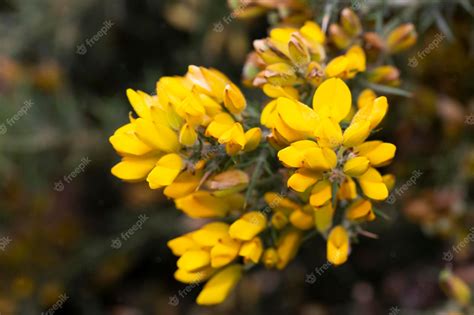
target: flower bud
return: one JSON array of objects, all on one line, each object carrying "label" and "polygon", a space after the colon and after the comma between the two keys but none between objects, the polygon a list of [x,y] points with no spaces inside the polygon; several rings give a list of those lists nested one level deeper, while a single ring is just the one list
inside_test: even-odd
[{"label": "flower bud", "polygon": [[387,48],[390,53],[396,53],[405,50],[415,44],[417,38],[417,34],[414,25],[410,23],[408,23],[399,26],[391,32],[388,36],[386,41],[387,45]]},{"label": "flower bud", "polygon": [[440,280],[440,285],[445,294],[452,298],[461,305],[465,306],[469,305],[471,297],[471,293],[470,289],[466,283],[460,278],[456,276],[449,270],[445,270],[440,273],[439,282]]},{"label": "flower bud", "polygon": [[348,47],[351,43],[351,39],[348,35],[343,29],[343,28],[336,24],[331,24],[329,28],[329,35],[332,41],[335,45],[336,47],[340,49],[344,49]]},{"label": "flower bud", "polygon": [[362,28],[360,20],[356,14],[351,9],[347,8],[346,8],[342,10],[341,15],[341,23],[343,28],[346,33],[353,37],[354,37],[360,34],[362,30]]},{"label": "flower bud", "polygon": [[392,86],[398,86],[400,83],[399,75],[400,77],[400,72],[396,67],[392,66],[380,66],[375,69],[370,73],[368,78],[371,82],[379,84],[387,85]]}]

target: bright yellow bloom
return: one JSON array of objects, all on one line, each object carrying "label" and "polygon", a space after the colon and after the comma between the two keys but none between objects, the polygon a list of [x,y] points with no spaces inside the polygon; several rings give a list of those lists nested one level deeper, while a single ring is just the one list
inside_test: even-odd
[{"label": "bright yellow bloom", "polygon": [[196,218],[224,217],[229,211],[242,208],[244,200],[242,195],[238,194],[234,194],[219,197],[208,191],[197,191],[175,200],[176,207],[184,212],[191,217]]},{"label": "bright yellow bloom", "polygon": [[361,199],[351,204],[347,210],[346,214],[346,218],[353,221],[371,221],[375,219],[375,215],[372,209],[372,205],[370,201],[369,200]]},{"label": "bright yellow bloom", "polygon": [[349,255],[350,249],[349,235],[345,228],[339,225],[333,228],[330,233],[328,237],[327,246],[327,258],[330,263],[337,266],[345,263]]},{"label": "bright yellow bloom", "polygon": [[256,237],[252,239],[252,240],[244,242],[241,247],[239,253],[240,256],[244,257],[244,260],[246,263],[251,262],[256,264],[258,263],[263,252],[263,244],[260,238]]},{"label": "bright yellow bloom", "polygon": [[229,235],[233,238],[244,241],[249,241],[252,239],[265,229],[267,222],[266,217],[260,212],[256,211],[252,211],[245,214],[231,225],[229,231]]},{"label": "bright yellow bloom", "polygon": [[232,289],[236,286],[240,279],[242,275],[242,266],[237,264],[229,266],[212,276],[212,278],[207,282],[195,301],[200,305],[213,305],[221,303],[225,300],[230,293]]},{"label": "bright yellow bloom", "polygon": [[302,233],[295,229],[289,229],[282,234],[279,239],[276,250],[278,255],[278,262],[275,266],[280,270],[285,268],[288,264],[295,256],[298,250],[302,240]]}]

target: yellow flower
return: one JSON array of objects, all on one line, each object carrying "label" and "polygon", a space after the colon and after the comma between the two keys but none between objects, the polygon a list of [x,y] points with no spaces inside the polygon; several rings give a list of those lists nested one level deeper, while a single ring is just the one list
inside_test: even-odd
[{"label": "yellow flower", "polygon": [[346,214],[346,218],[353,221],[372,221],[375,219],[375,215],[372,209],[372,205],[370,201],[363,199],[361,199],[351,204],[347,210]]},{"label": "yellow flower", "polygon": [[176,207],[184,212],[191,217],[196,218],[224,217],[229,211],[242,208],[243,204],[243,195],[235,194],[219,197],[211,192],[205,191],[197,191],[175,200]]},{"label": "yellow flower", "polygon": [[295,256],[298,250],[302,240],[302,233],[295,229],[289,229],[283,233],[280,237],[278,241],[277,248],[276,250],[278,255],[278,261],[276,267],[281,270],[285,268],[288,264]]},{"label": "yellow flower", "polygon": [[229,230],[229,234],[232,238],[244,241],[249,241],[265,229],[267,222],[265,216],[260,212],[256,211],[252,211],[245,214],[231,225]]},{"label": "yellow flower", "polygon": [[366,71],[366,58],[365,53],[360,46],[355,45],[350,48],[346,53],[346,54],[335,58],[328,63],[325,70],[327,77],[338,77],[344,79],[350,79],[354,77],[357,73]]},{"label": "yellow flower", "polygon": [[345,228],[339,225],[333,228],[330,233],[328,237],[327,246],[327,258],[330,263],[337,266],[345,263],[348,257],[350,249],[349,237],[348,233]]},{"label": "yellow flower", "polygon": [[334,213],[335,211],[330,202],[329,202],[324,205],[324,206],[317,208],[314,209],[314,213],[315,225],[317,230],[322,233],[326,233],[332,225],[333,223],[333,219]]},{"label": "yellow flower", "polygon": [[244,257],[244,261],[247,263],[252,262],[256,264],[259,262],[263,252],[263,244],[260,238],[256,237],[252,239],[252,240],[244,242],[241,247],[239,253],[240,256]]},{"label": "yellow flower", "polygon": [[269,248],[265,250],[263,254],[263,262],[265,266],[265,267],[270,269],[275,267],[277,264],[279,260],[278,254],[275,248]]},{"label": "yellow flower", "polygon": [[225,268],[214,275],[212,277],[204,286],[202,290],[198,296],[196,302],[200,305],[213,305],[221,303],[225,300],[230,293],[232,289],[236,286],[240,279],[242,275],[242,265],[235,264]]},{"label": "yellow flower", "polygon": [[216,268],[222,267],[228,264],[234,260],[238,256],[241,246],[241,242],[237,240],[232,239],[231,237],[226,235],[218,240],[218,242],[211,250],[210,254],[211,262],[211,267]]}]

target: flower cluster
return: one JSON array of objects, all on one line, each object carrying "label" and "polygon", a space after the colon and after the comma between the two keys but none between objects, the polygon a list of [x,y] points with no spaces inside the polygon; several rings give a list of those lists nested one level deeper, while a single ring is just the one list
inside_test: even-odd
[{"label": "flower cluster", "polygon": [[[376,169],[391,163],[397,149],[393,144],[367,139],[376,132],[388,110],[388,99],[367,88],[361,91],[356,101],[346,81],[367,70],[367,53],[358,42],[361,33],[360,22],[353,12],[346,8],[341,18],[342,28],[353,36],[345,51],[327,62],[327,35],[316,23],[308,21],[300,28],[274,28],[269,38],[255,42],[256,51],[250,57],[246,67],[247,82],[249,67],[258,66],[250,81],[272,99],[262,107],[247,103],[240,89],[218,70],[191,66],[184,77],[163,77],[157,83],[156,96],[128,89],[127,94],[138,118],[130,115],[130,122],[116,131],[109,141],[123,158],[111,171],[117,177],[130,182],[147,180],[151,189],[164,188],[164,194],[175,201],[176,208],[192,218],[212,220],[200,228],[170,240],[167,245],[178,258],[175,279],[185,283],[207,282],[196,300],[199,305],[211,305],[223,302],[244,272],[259,263],[268,268],[284,269],[295,256],[303,241],[318,233],[327,239],[326,253],[329,262],[337,266],[347,261],[351,247],[351,241],[361,235],[367,235],[360,224],[376,219],[373,203],[386,199],[395,182],[392,174],[383,175]],[[312,107],[307,105],[308,95],[312,97]],[[316,88],[314,93],[306,87]]]},{"label": "flower cluster", "polygon": [[[328,37],[315,22],[308,21],[299,29],[292,27],[278,27],[273,29],[268,38],[254,41],[255,51],[249,55],[244,70],[244,80],[249,85],[262,87],[268,96],[273,97],[274,91],[276,87],[282,88],[291,95],[296,95],[298,91],[293,88],[307,85],[317,86],[328,78],[337,77],[345,80],[354,78],[358,73],[364,73],[367,69],[366,63],[378,59],[381,53],[392,54],[405,50],[414,44],[416,40],[416,33],[412,24],[406,24],[394,29],[385,39],[374,32],[364,32],[358,16],[350,9],[346,8],[341,13],[339,24],[334,23],[329,26]],[[374,83],[396,86],[400,83],[398,69],[391,65],[379,65],[373,64],[366,75],[367,80]],[[333,59],[329,57],[335,55]],[[340,50],[344,51],[341,55]]]}]

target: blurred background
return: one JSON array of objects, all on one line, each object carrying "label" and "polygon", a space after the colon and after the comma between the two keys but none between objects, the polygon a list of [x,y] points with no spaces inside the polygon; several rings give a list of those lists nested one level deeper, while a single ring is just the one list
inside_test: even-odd
[{"label": "blurred background", "polygon": [[[197,285],[190,287],[173,280],[176,259],[166,246],[167,240],[195,227],[196,223],[179,214],[160,191],[151,191],[146,184],[122,183],[110,174],[110,169],[119,159],[107,139],[127,119],[130,108],[124,92],[128,88],[140,89],[153,94],[158,78],[165,75],[183,75],[190,64],[216,67],[240,83],[243,65],[255,39],[266,37],[268,28],[284,13],[286,1],[261,1],[268,4],[265,14],[245,19],[233,18],[225,0],[0,0],[0,314],[38,314],[49,311],[55,314],[101,314],[124,315],[159,314],[290,314],[313,315],[340,314],[464,314],[456,304],[456,284],[442,292],[438,279],[442,270],[448,270],[472,287],[474,283],[474,184],[474,4],[472,0],[306,1],[300,15],[320,22],[328,1],[333,3],[334,17],[343,7],[352,7],[366,24],[412,22],[418,31],[417,45],[390,60],[400,71],[401,87],[386,90],[391,108],[380,133],[382,140],[397,144],[397,156],[389,170],[397,176],[397,188],[390,201],[379,206],[385,215],[367,227],[378,239],[365,238],[355,245],[348,263],[338,268],[330,268],[313,284],[305,283],[305,275],[322,267],[325,262],[325,241],[317,238],[304,244],[297,259],[283,272],[257,269],[246,275],[226,303],[212,308],[198,307],[194,301],[200,290]],[[125,241],[118,241],[119,236],[141,219],[147,218],[139,230]],[[256,89],[245,89],[246,98],[264,103],[264,95]],[[186,292],[177,305],[170,305],[170,297]],[[225,17],[231,19],[219,27]]]}]

